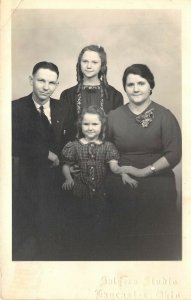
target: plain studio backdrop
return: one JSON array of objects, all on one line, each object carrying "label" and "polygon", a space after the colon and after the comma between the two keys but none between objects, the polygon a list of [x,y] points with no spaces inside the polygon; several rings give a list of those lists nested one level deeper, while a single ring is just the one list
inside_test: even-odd
[{"label": "plain studio backdrop", "polygon": [[[28,78],[32,71],[33,66],[38,62],[46,60],[55,63],[58,67],[60,72],[59,85],[56,91],[54,92],[53,97],[59,99],[60,94],[63,90],[76,84],[76,65],[78,56],[82,48],[90,44],[102,45],[107,53],[108,63],[108,82],[122,93],[126,103],[128,100],[122,85],[122,76],[126,67],[135,63],[142,63],[148,65],[154,75],[156,84],[151,99],[171,110],[181,125],[181,14],[180,10],[161,10],[145,9],[137,10],[130,9],[120,10],[80,9],[76,10],[54,9],[39,10],[33,9],[25,10],[20,9],[13,12],[12,17],[12,98],[17,99],[32,92],[30,87]],[[175,169],[178,195],[180,200],[181,190],[181,163]]]}]

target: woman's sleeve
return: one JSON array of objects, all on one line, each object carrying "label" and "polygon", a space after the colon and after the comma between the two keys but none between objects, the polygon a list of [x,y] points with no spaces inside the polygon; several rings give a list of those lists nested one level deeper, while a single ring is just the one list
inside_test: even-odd
[{"label": "woman's sleeve", "polygon": [[111,142],[107,142],[107,146],[106,157],[106,162],[108,162],[112,160],[117,160],[118,162],[119,158],[119,153],[116,147]]},{"label": "woman's sleeve", "polygon": [[63,164],[66,163],[70,165],[73,165],[75,162],[75,146],[74,142],[70,142],[66,144],[63,149],[62,152],[61,160]]},{"label": "woman's sleeve", "polygon": [[180,162],[182,151],[181,131],[178,122],[173,114],[172,114],[168,109],[164,115],[163,114],[162,125],[162,137],[163,149],[164,156],[167,160],[172,168],[174,167]]}]

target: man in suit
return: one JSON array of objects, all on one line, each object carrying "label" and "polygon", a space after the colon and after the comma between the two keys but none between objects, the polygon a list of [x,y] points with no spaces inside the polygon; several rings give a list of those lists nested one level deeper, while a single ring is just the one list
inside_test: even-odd
[{"label": "man in suit", "polygon": [[[57,205],[61,187],[60,176],[60,153],[63,146],[68,140],[71,135],[68,115],[65,108],[64,112],[58,100],[50,98],[58,85],[59,69],[52,63],[43,61],[36,64],[33,69],[32,74],[29,78],[32,89],[32,94],[12,102],[12,146],[14,160],[13,167],[13,260],[41,260],[45,259],[45,253],[48,253],[50,247],[54,244],[54,240],[56,231],[56,222]],[[15,161],[19,161],[16,174],[14,169]]]}]

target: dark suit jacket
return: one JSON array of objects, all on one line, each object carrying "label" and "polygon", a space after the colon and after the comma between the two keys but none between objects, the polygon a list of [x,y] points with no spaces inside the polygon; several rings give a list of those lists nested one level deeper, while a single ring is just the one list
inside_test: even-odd
[{"label": "dark suit jacket", "polygon": [[13,156],[19,157],[22,160],[31,160],[33,163],[38,162],[44,163],[47,162],[49,150],[59,155],[63,146],[70,140],[71,131],[69,121],[69,115],[67,109],[63,109],[63,107],[58,100],[50,98],[50,104],[52,127],[54,134],[55,141],[50,150],[45,140],[44,133],[42,129],[40,117],[32,99],[32,94],[27,96],[19,99],[12,102],[12,142]]},{"label": "dark suit jacket", "polygon": [[61,176],[59,167],[50,168],[51,163],[48,159],[48,154],[49,150],[59,155],[64,144],[68,141],[70,134],[68,123],[68,112],[61,107],[59,101],[51,98],[50,103],[51,117],[54,141],[50,147],[47,142],[47,135],[40,116],[32,99],[32,94],[12,102],[12,139],[13,161],[12,176],[13,174],[13,192],[12,196],[13,212],[13,259],[31,259],[30,254],[26,258],[26,254],[17,257],[17,251],[27,238],[32,236],[36,238],[39,237],[38,244],[43,238],[49,240],[49,234],[55,235],[51,232],[56,223],[57,213],[57,203],[59,200],[61,189]]}]

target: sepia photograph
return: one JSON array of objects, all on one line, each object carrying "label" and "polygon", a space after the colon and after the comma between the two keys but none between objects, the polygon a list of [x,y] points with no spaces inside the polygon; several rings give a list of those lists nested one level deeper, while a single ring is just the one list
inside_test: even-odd
[{"label": "sepia photograph", "polygon": [[[13,185],[13,260],[181,260],[181,254],[181,72],[181,18],[179,10],[123,11],[101,10],[97,11],[83,10],[17,10],[12,17],[12,78],[13,94],[12,119]],[[168,88],[176,83],[174,90]]]}]

